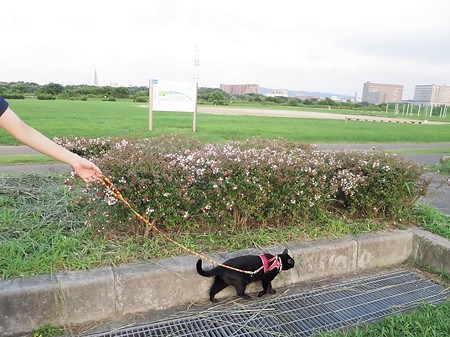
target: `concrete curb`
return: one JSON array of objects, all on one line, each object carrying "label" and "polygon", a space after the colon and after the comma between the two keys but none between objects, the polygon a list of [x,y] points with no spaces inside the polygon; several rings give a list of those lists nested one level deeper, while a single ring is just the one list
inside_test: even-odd
[{"label": "concrete curb", "polygon": [[[69,272],[56,275],[6,281],[0,282],[0,336],[14,336],[27,333],[48,323],[57,326],[66,326],[93,323],[148,311],[164,309],[202,300],[207,301],[209,288],[212,279],[199,276],[195,270],[196,256],[184,256],[147,264],[104,268],[85,272]],[[293,243],[288,245],[297,263],[296,267],[279,275],[273,283],[274,288],[286,287],[297,283],[344,275],[375,268],[400,264],[411,257],[436,268],[442,268],[450,274],[450,241],[419,229],[398,230],[336,240],[321,240],[314,242]],[[217,257],[221,261],[236,255],[260,253],[256,250],[247,250]],[[264,250],[274,254],[281,253],[284,247],[274,246]],[[234,296],[233,289],[226,289],[219,298]],[[249,288],[249,293],[257,290],[261,285],[256,284]]]},{"label": "concrete curb", "polygon": [[449,275],[450,275],[450,241],[437,235],[431,233],[418,228],[413,228],[414,238],[413,248],[411,252],[411,257],[415,260],[420,262],[436,270],[442,271]]}]

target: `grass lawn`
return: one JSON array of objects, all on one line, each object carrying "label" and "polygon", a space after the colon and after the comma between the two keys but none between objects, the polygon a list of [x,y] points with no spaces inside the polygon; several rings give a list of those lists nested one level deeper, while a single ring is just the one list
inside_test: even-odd
[{"label": "grass lawn", "polygon": [[398,336],[423,337],[435,337],[440,336],[445,337],[450,335],[450,302],[446,302],[438,305],[423,305],[418,309],[406,314],[401,314],[386,318],[377,323],[368,325],[359,326],[349,331],[341,331],[317,334],[317,337],[394,337]]},{"label": "grass lawn", "polygon": [[[66,100],[44,101],[27,99],[25,100],[10,100],[10,106],[23,120],[49,137],[73,136],[93,138],[102,137],[152,137],[164,134],[179,134],[190,135],[206,142],[223,142],[231,140],[241,140],[256,136],[264,138],[282,138],[292,141],[311,143],[375,143],[392,142],[415,143],[449,142],[450,125],[431,125],[358,122],[350,121],[346,124],[339,120],[332,120],[246,116],[230,116],[199,113],[197,120],[197,133],[192,133],[192,113],[154,112],[153,132],[148,132],[148,109],[142,104],[129,101],[106,102],[100,101],[74,101]],[[15,140],[4,132],[0,132],[0,144],[18,144]],[[336,112],[333,110],[329,111],[322,109],[326,112]]]},{"label": "grass lawn", "polygon": [[0,156],[0,166],[16,165],[27,164],[48,164],[59,163],[59,162],[49,157],[44,155],[37,154],[35,155],[4,155]]}]

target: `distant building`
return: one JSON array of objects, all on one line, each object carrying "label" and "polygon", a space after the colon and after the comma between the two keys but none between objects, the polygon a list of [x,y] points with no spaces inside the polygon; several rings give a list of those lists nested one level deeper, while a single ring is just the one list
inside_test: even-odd
[{"label": "distant building", "polygon": [[335,97],[334,95],[330,97],[331,100],[336,101],[341,101],[340,97],[336,96]]},{"label": "distant building", "polygon": [[448,105],[450,104],[450,86],[445,85],[441,86],[434,84],[429,85],[416,85],[414,95],[414,99],[413,99],[415,103],[419,103],[433,105],[439,105],[443,104]]},{"label": "distant building", "polygon": [[286,89],[275,89],[274,91],[274,95],[284,97],[288,97],[288,90]]},{"label": "distant building", "polygon": [[362,102],[366,102],[370,104],[393,103],[397,103],[402,100],[403,90],[403,85],[385,84],[365,82],[363,88]]},{"label": "distant building", "polygon": [[293,97],[303,100],[307,99],[312,100],[321,100],[324,98],[320,96],[308,95],[301,94],[297,94]]},{"label": "distant building", "polygon": [[272,92],[274,93],[269,93],[264,96],[273,97],[288,97],[288,90],[284,89],[276,89]]},{"label": "distant building", "polygon": [[257,94],[259,93],[259,85],[257,84],[240,84],[236,85],[224,84],[220,84],[220,89],[227,93],[231,95],[240,95],[252,93]]}]

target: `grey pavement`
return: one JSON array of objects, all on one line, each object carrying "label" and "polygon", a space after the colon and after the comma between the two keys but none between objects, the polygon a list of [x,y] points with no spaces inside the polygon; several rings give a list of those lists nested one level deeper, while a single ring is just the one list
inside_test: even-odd
[{"label": "grey pavement", "polygon": [[348,115],[330,112],[296,111],[271,109],[243,108],[242,107],[206,106],[198,105],[198,112],[210,114],[229,115],[238,115],[257,116],[276,117],[299,118],[308,118],[341,120],[347,122],[347,120],[373,122],[396,123],[400,123],[439,124],[447,124],[449,122],[429,121],[414,119],[397,118],[386,116]]},{"label": "grey pavement", "polygon": [[[69,165],[60,163],[62,164],[37,164],[30,165],[28,164],[22,165],[0,166],[0,173],[11,173],[24,172],[29,173],[33,172],[40,173],[61,172],[62,173],[71,172],[71,168]],[[0,156],[5,155],[36,155],[40,153],[27,146],[0,146]]]}]

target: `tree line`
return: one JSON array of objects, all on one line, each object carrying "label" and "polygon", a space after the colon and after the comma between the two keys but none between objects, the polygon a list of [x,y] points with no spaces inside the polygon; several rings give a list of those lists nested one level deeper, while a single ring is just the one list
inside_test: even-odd
[{"label": "tree line", "polygon": [[56,83],[52,83],[41,85],[31,82],[0,82],[0,95],[6,98],[15,99],[22,99],[28,97],[34,97],[40,99],[63,99],[86,100],[89,98],[100,98],[105,100],[128,99],[132,99],[136,101],[148,101],[148,87],[143,86],[139,87],[124,87],[81,85],[63,85]]},{"label": "tree line", "polygon": [[[7,99],[23,99],[29,97],[45,100],[62,99],[80,100],[99,99],[110,101],[114,101],[118,99],[130,99],[137,102],[148,102],[149,91],[147,86],[122,87],[83,85],[63,85],[56,83],[50,83],[43,85],[31,82],[0,82],[0,94]],[[232,103],[273,105],[300,106],[307,106],[330,107],[337,108],[344,107],[348,109],[357,108],[363,108],[361,103],[352,102],[348,100],[346,102],[336,101],[329,98],[307,98],[303,99],[292,97],[272,96],[268,96],[252,93],[240,95],[231,95],[218,88],[213,88],[201,87],[198,91],[198,104],[228,105]],[[381,110],[385,108],[385,104],[378,107]],[[377,107],[371,106],[372,110]]]}]

